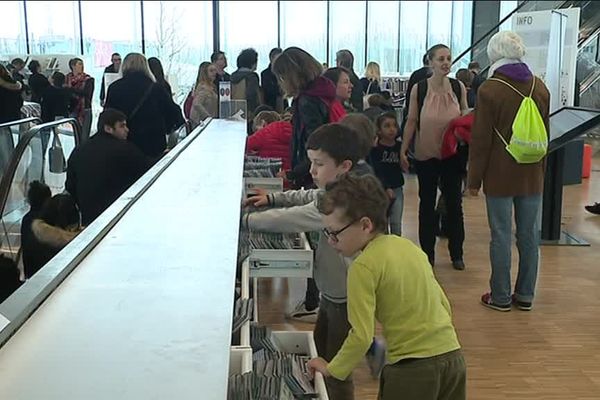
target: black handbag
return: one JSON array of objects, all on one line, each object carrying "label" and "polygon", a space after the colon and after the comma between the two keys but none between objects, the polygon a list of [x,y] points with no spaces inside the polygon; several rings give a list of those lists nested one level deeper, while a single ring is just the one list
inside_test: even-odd
[{"label": "black handbag", "polygon": [[55,173],[64,173],[67,168],[67,164],[66,160],[64,156],[63,148],[59,138],[59,134],[53,131],[53,140],[51,148],[49,150],[49,168],[50,172]]}]

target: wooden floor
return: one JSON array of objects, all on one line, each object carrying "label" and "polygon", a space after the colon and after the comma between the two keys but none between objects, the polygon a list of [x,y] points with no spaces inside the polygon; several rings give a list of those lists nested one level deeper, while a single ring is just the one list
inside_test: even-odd
[{"label": "wooden floor", "polygon": [[[445,248],[445,240],[438,244],[435,273],[452,302],[455,323],[468,365],[468,399],[487,400],[572,400],[600,400],[600,217],[589,214],[583,209],[584,205],[600,201],[600,160],[595,156],[593,178],[580,185],[566,187],[564,191],[563,222],[566,229],[588,240],[592,247],[542,247],[540,271],[534,308],[532,312],[522,312],[515,309],[508,313],[501,313],[482,307],[479,303],[479,296],[488,290],[489,268],[488,250],[489,236],[483,197],[465,199],[465,221],[466,231],[465,256],[466,270],[461,272],[452,270]],[[264,279],[259,284],[259,321],[277,329],[292,330],[312,330],[312,324],[290,323],[283,318],[284,311],[290,308],[303,296],[304,284],[302,280]],[[406,236],[417,243],[417,187],[415,177],[408,177],[405,189],[404,231]],[[364,361],[355,374],[356,399],[365,400],[376,399],[378,382],[370,378]],[[513,271],[516,270],[516,248],[513,253]]]}]

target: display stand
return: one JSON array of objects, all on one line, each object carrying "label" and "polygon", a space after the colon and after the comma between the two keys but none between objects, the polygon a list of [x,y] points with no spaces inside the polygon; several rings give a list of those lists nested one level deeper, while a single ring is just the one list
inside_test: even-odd
[{"label": "display stand", "polygon": [[589,246],[589,243],[575,235],[561,229],[563,183],[563,174],[565,159],[565,145],[583,135],[600,124],[600,110],[587,109],[578,107],[564,107],[550,115],[550,139],[545,177],[542,212],[541,245]]}]

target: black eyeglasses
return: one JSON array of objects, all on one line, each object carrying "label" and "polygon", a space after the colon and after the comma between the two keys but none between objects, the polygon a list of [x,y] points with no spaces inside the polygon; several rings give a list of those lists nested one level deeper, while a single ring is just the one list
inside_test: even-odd
[{"label": "black eyeglasses", "polygon": [[335,231],[330,231],[329,229],[325,228],[322,230],[324,234],[327,238],[331,240],[335,243],[339,243],[338,235],[354,224],[360,220],[356,220],[347,224],[347,225],[340,229]]}]

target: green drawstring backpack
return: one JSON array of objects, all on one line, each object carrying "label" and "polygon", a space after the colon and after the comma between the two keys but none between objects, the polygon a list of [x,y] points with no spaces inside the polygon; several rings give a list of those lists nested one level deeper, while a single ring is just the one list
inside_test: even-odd
[{"label": "green drawstring backpack", "polygon": [[526,96],[509,83],[503,80],[496,78],[490,78],[488,79],[503,83],[512,89],[523,98],[512,125],[512,136],[509,144],[496,128],[493,129],[505,145],[508,152],[515,160],[518,164],[529,164],[536,163],[543,159],[547,153],[548,145],[548,134],[544,122],[537,106],[531,96],[535,87],[536,78],[534,76],[531,90],[528,97]]}]

